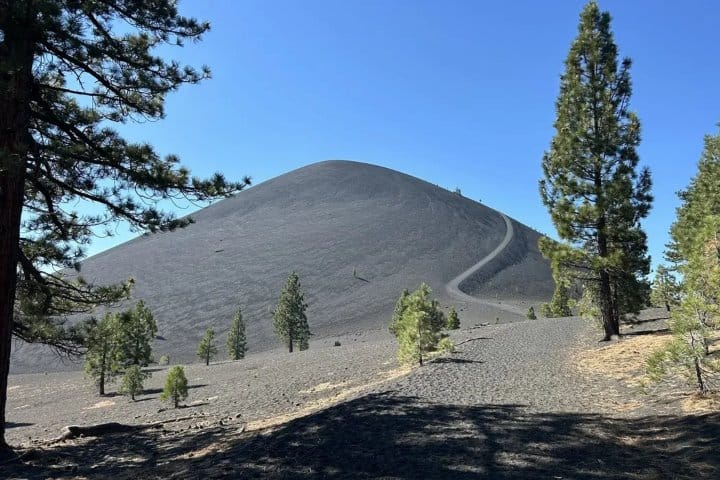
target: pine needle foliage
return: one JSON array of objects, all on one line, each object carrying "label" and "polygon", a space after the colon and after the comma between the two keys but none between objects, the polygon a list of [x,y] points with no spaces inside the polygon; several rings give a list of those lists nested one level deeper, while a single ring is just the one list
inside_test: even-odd
[{"label": "pine needle foliage", "polygon": [[143,382],[151,375],[147,372],[143,372],[139,365],[132,365],[126,369],[123,375],[120,387],[118,391],[120,394],[128,396],[134,401],[136,396],[142,394],[144,390]]},{"label": "pine needle foliage", "polygon": [[705,136],[705,147],[698,166],[698,172],[687,189],[679,194],[681,205],[677,211],[677,218],[671,228],[671,240],[666,257],[675,264],[682,277],[678,306],[672,310],[669,325],[673,338],[668,346],[654,353],[648,362],[648,372],[657,379],[674,371],[681,370],[699,392],[705,393],[713,389],[720,370],[720,360],[716,351],[712,351],[711,347],[720,330],[720,135]]},{"label": "pine needle foliage", "polygon": [[206,367],[217,353],[217,349],[215,339],[215,333],[212,328],[208,328],[205,332],[199,343],[197,350],[197,356],[206,362]]},{"label": "pine needle foliage", "polygon": [[157,333],[157,326],[151,311],[141,299],[133,308],[118,314],[117,330],[118,356],[123,366],[127,367],[133,365],[144,367],[152,363],[152,345]]},{"label": "pine needle foliage", "polygon": [[543,178],[540,182],[540,193],[562,242],[544,242],[540,245],[542,253],[571,277],[595,285],[606,340],[619,333],[620,320],[624,315],[637,313],[647,302],[649,288],[644,278],[650,272],[647,239],[640,222],[648,215],[652,201],[649,169],[638,167],[639,159],[636,150],[640,142],[640,125],[637,115],[628,108],[632,91],[630,75],[631,59],[625,58],[618,65],[618,51],[610,27],[611,18],[608,12],[601,12],[596,1],[590,1],[582,10],[577,34],[566,59],[556,106],[555,135],[542,161]]},{"label": "pine needle foliage", "polygon": [[709,347],[710,341],[714,334],[714,327],[713,322],[720,313],[717,304],[709,304],[700,294],[692,293],[685,298],[679,307],[672,312],[672,320],[668,323],[673,338],[667,345],[653,353],[649,358],[646,365],[648,373],[652,379],[658,381],[667,376],[677,372],[683,375],[690,385],[694,385],[699,393],[704,394],[711,390],[712,383],[720,372],[720,358],[709,354]]},{"label": "pine needle foliage", "polygon": [[161,401],[172,401],[174,408],[179,408],[179,402],[188,398],[188,382],[183,367],[177,365],[170,368],[164,386],[163,391],[160,396]]},{"label": "pine needle foliage", "polygon": [[[437,351],[440,340],[445,338],[441,331],[448,325],[444,314],[440,308],[438,301],[430,298],[431,291],[427,284],[422,283],[418,289],[406,296],[404,294],[400,297],[403,301],[400,315],[398,319],[393,318],[392,329],[399,343],[398,357],[401,363],[411,363],[418,362],[422,367],[424,358],[431,352]],[[443,342],[444,349],[448,349],[448,342]]]},{"label": "pine needle foliage", "polygon": [[669,269],[663,265],[659,265],[651,287],[650,301],[653,306],[664,307],[667,312],[671,312],[673,306],[676,306],[680,300],[680,287],[675,277]]},{"label": "pine needle foliage", "polygon": [[245,327],[241,309],[238,310],[233,318],[232,324],[228,334],[227,343],[227,347],[228,357],[232,360],[238,360],[244,358],[247,350],[247,345]]},{"label": "pine needle foliage", "polygon": [[113,313],[106,313],[100,322],[96,322],[93,318],[86,326],[88,332],[85,336],[87,340],[87,349],[84,366],[86,376],[94,380],[97,386],[100,395],[105,395],[105,385],[113,380],[121,372],[122,366],[119,356],[118,347],[118,315]]},{"label": "pine needle foliage", "polygon": [[299,277],[296,272],[292,272],[289,276],[282,290],[276,307],[273,313],[273,325],[276,333],[282,342],[287,346],[290,353],[292,353],[295,344],[301,350],[306,350],[309,346],[309,339],[311,335],[305,312],[307,308],[301,288]]},{"label": "pine needle foliage", "polygon": [[447,323],[446,328],[449,330],[455,330],[460,328],[460,320],[457,312],[453,306],[448,312],[447,319]]},{"label": "pine needle foliage", "polygon": [[410,293],[408,289],[404,289],[396,303],[390,325],[389,326],[389,330],[393,335],[397,336],[398,327],[406,306],[407,297],[409,297]]}]

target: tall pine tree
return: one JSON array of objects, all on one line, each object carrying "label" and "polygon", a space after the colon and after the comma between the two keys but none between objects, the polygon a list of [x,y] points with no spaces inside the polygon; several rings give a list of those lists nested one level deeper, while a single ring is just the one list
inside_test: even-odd
[{"label": "tall pine tree", "polygon": [[232,324],[228,334],[227,343],[227,347],[228,357],[232,360],[236,360],[244,358],[247,348],[246,343],[245,322],[244,322],[241,309],[238,310],[234,317]]},{"label": "tall pine tree", "polygon": [[311,335],[306,316],[305,311],[307,307],[300,286],[299,276],[296,272],[292,272],[288,278],[284,287],[281,292],[277,306],[273,313],[273,324],[277,335],[287,346],[290,353],[292,353],[294,345],[297,345],[300,350],[306,350],[309,346],[309,338]]},{"label": "tall pine tree", "polygon": [[649,212],[652,200],[650,172],[647,168],[638,169],[639,160],[636,149],[640,141],[640,125],[637,116],[628,109],[632,91],[630,75],[631,60],[626,57],[618,66],[618,53],[610,28],[611,16],[606,12],[600,12],[597,2],[591,1],[582,10],[578,32],[567,57],[556,104],[557,118],[554,124],[556,134],[542,161],[544,177],[540,183],[540,193],[563,243],[544,242],[540,245],[544,255],[595,292],[606,339],[619,333],[619,321],[623,314],[636,312],[645,304],[649,288],[643,277],[649,273],[646,236],[640,222]]},{"label": "tall pine tree", "polygon": [[[128,142],[112,128],[114,122],[162,119],[165,97],[182,85],[196,83],[210,75],[206,67],[198,70],[165,60],[156,53],[168,51],[163,47],[200,39],[210,25],[179,15],[175,0],[71,2],[58,0],[0,0],[0,456],[12,454],[4,439],[7,380],[12,334],[28,341],[48,342],[63,353],[81,353],[82,340],[76,330],[63,326],[61,319],[67,314],[90,311],[97,305],[127,297],[129,285],[98,287],[79,280],[71,280],[57,272],[77,265],[84,255],[83,248],[94,236],[112,234],[116,221],[126,222],[137,231],[169,230],[189,223],[188,219],[178,220],[154,207],[155,200],[172,198],[205,201],[236,193],[250,181],[231,183],[218,174],[207,180],[192,177],[175,156],[160,157],[149,144]],[[74,209],[90,204],[100,207],[79,212]]]}]

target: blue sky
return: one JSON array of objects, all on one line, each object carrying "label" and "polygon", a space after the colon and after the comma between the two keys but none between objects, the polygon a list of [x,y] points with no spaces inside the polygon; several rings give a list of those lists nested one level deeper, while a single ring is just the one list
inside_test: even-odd
[{"label": "blue sky", "polygon": [[[187,86],[167,98],[167,118],[157,123],[123,126],[122,131],[128,138],[152,142],[160,153],[177,153],[194,173],[205,177],[218,170],[235,179],[250,174],[255,184],[304,165],[326,159],[350,159],[386,166],[452,189],[459,187],[465,196],[479,200],[546,234],[555,232],[537,191],[541,159],[553,136],[554,106],[565,57],[576,32],[583,1],[519,1],[515,2],[394,0],[217,0],[212,2],[181,0],[181,13],[210,21],[213,29],[202,42],[166,51],[169,56],[194,65],[208,64],[214,78],[196,86]],[[638,113],[642,125],[641,164],[651,167],[656,203],[645,224],[654,264],[660,261],[678,201],[675,192],[685,187],[695,172],[705,134],[716,133],[720,114],[720,59],[718,55],[720,3],[709,0],[674,2],[605,0],[599,6],[612,13],[614,34],[622,56],[632,57],[634,92],[631,107]],[[90,254],[130,238],[123,233],[111,239],[95,242]]]}]

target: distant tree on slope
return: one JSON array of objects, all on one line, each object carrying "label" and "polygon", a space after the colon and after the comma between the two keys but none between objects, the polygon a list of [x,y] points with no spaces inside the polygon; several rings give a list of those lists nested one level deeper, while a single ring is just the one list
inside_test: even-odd
[{"label": "distant tree on slope", "polygon": [[150,375],[148,372],[143,372],[141,368],[137,365],[132,365],[125,370],[119,390],[119,393],[129,396],[133,402],[136,396],[142,394],[144,390],[143,383]]},{"label": "distant tree on slope", "polygon": [[447,318],[447,329],[451,330],[460,329],[460,320],[457,312],[454,307],[451,307],[448,313]]},{"label": "distant tree on slope", "polygon": [[178,408],[180,401],[185,400],[188,396],[188,382],[182,366],[172,366],[168,372],[163,391],[160,396],[160,399],[164,401],[172,401],[174,408]]},{"label": "distant tree on slope", "polygon": [[126,310],[118,315],[117,329],[118,349],[118,353],[121,363],[125,366],[137,365],[143,367],[152,362],[152,345],[157,333],[157,326],[152,313],[149,308],[145,306],[144,302],[140,300],[133,309]]},{"label": "distant tree on slope", "polygon": [[650,298],[653,305],[658,306],[662,306],[666,308],[667,312],[671,312],[671,307],[678,304],[680,296],[680,288],[674,276],[664,265],[660,265],[657,269],[655,277],[652,284]]},{"label": "distant tree on slope", "polygon": [[244,358],[247,349],[246,346],[246,340],[245,325],[241,310],[239,308],[234,317],[227,339],[227,347],[228,357],[232,360],[236,360]]},{"label": "distant tree on slope", "polygon": [[208,365],[213,357],[217,354],[217,348],[215,344],[215,333],[212,328],[208,328],[205,332],[199,343],[197,351],[197,355]]},{"label": "distant tree on slope", "polygon": [[618,65],[618,52],[610,28],[610,14],[601,12],[596,1],[591,1],[582,10],[578,32],[566,59],[557,102],[556,134],[542,161],[544,177],[540,182],[541,196],[563,243],[541,242],[542,253],[597,292],[597,298],[606,340],[619,333],[620,318],[626,313],[635,313],[646,304],[649,287],[644,279],[649,272],[646,236],[639,222],[648,215],[652,203],[650,174],[648,168],[638,169],[639,158],[635,150],[640,142],[640,124],[636,115],[628,109],[632,91],[630,75],[631,60],[626,58]]},{"label": "distant tree on slope", "polygon": [[301,290],[300,285],[299,277],[296,272],[292,272],[289,276],[284,287],[281,292],[277,305],[273,313],[273,323],[275,331],[278,336],[287,346],[290,353],[293,353],[293,346],[297,345],[301,351],[309,347],[309,338],[311,334],[305,312],[307,306],[304,301],[304,296]]},{"label": "distant tree on slope", "polygon": [[86,336],[87,340],[87,349],[84,366],[86,375],[95,381],[100,395],[104,395],[106,383],[112,381],[121,370],[121,364],[118,353],[118,318],[116,314],[106,313],[100,322],[90,321],[87,326],[88,332]]}]

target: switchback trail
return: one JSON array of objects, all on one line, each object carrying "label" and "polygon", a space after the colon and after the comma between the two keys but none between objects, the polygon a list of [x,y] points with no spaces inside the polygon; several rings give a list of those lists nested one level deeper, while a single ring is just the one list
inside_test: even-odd
[{"label": "switchback trail", "polygon": [[460,284],[494,259],[505,249],[514,237],[514,231],[511,220],[507,216],[501,212],[496,212],[505,220],[506,230],[504,238],[493,251],[449,282],[446,286],[446,291],[452,296],[460,300],[470,303],[487,306],[514,314],[521,315],[525,314],[522,308],[499,302],[500,301],[475,297],[464,292],[459,287]]}]

